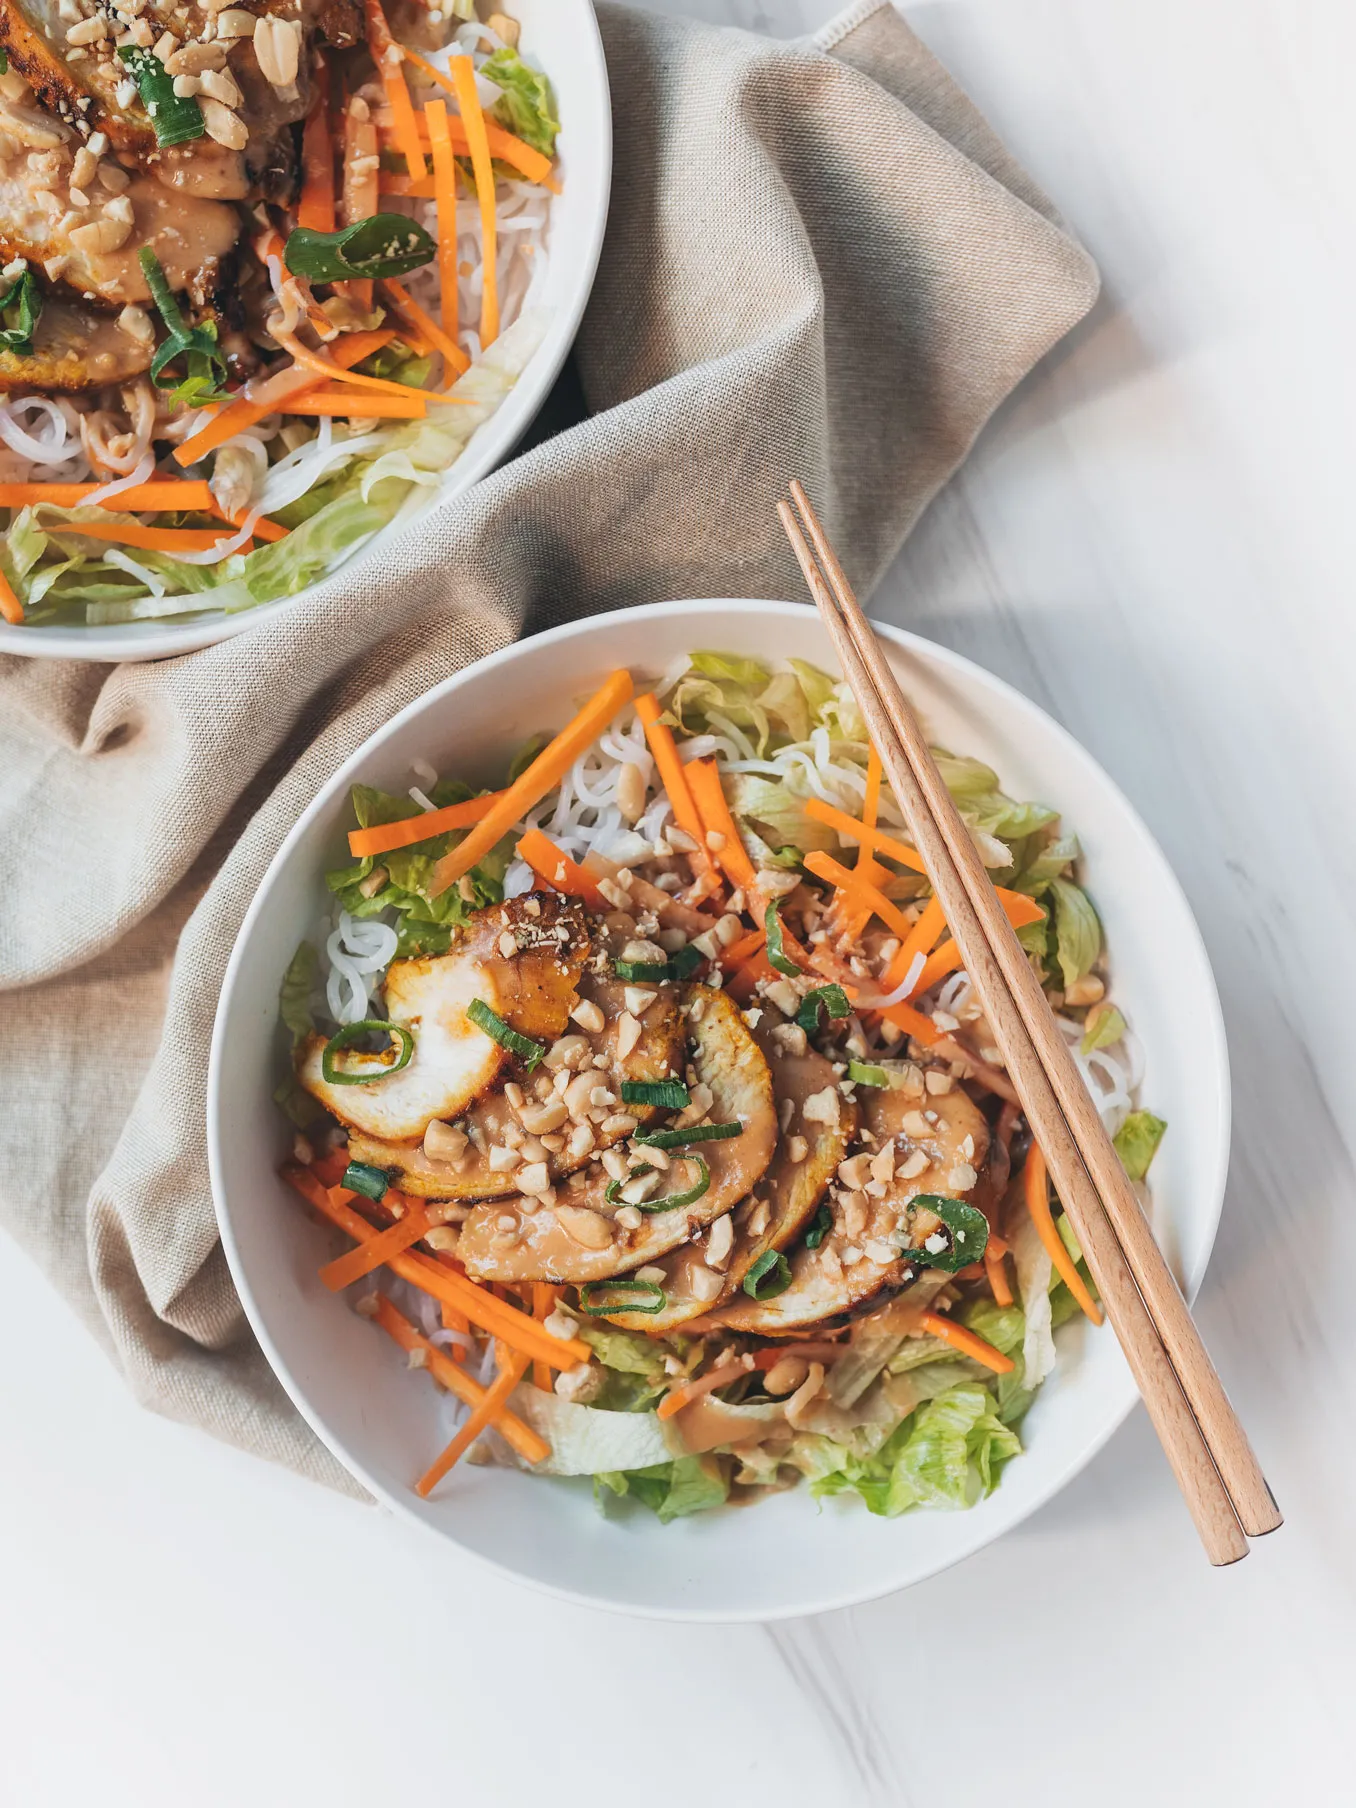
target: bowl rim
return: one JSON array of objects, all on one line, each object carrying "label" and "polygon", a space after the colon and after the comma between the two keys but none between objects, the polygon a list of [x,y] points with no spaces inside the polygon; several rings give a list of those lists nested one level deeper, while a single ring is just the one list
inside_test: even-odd
[{"label": "bowl rim", "polygon": [[[510,459],[547,399],[572,348],[594,287],[609,215],[613,170],[613,132],[609,76],[594,0],[566,0],[579,11],[579,51],[596,94],[596,117],[588,123],[598,142],[598,187],[587,216],[587,231],[574,236],[581,249],[574,289],[568,299],[554,309],[544,338],[498,409],[478,428],[444,477],[430,510],[464,495]],[[406,520],[404,504],[368,541],[303,590],[233,614],[218,611],[178,623],[131,623],[89,628],[67,623],[31,625],[0,623],[0,655],[106,663],[141,663],[198,652],[270,623],[342,571],[357,570],[368,557],[404,529],[413,529],[429,510],[420,510]]]},{"label": "bowl rim", "polygon": [[[599,624],[728,614],[803,615],[808,605],[772,598],[673,599],[580,618],[494,651],[437,683],[380,726],[333,771],[280,843],[245,913],[222,980],[211,1042],[206,1107],[209,1168],[214,1210],[228,1265],[250,1324],[277,1379],[304,1420],[333,1456],[381,1504],[434,1540],[516,1584],[574,1605],[631,1617],[690,1624],[765,1624],[863,1605],[932,1579],[1013,1531],[1064,1489],[1103,1449],[1140,1400],[1127,1368],[1108,1391],[1104,1425],[1061,1464],[1010,1521],[994,1531],[983,1530],[923,1576],[876,1586],[809,1592],[783,1607],[728,1611],[704,1607],[639,1605],[528,1576],[500,1559],[471,1548],[415,1511],[402,1494],[383,1485],[329,1431],[272,1339],[236,1242],[223,1178],[220,1104],[226,1021],[254,928],[269,907],[273,886],[312,822],[385,742],[467,683],[512,662],[526,649],[563,642]],[[873,619],[875,630],[903,652],[918,654],[960,678],[999,694],[1020,715],[1034,719],[1072,761],[1084,763],[1114,793],[1155,867],[1154,888],[1171,895],[1192,938],[1206,993],[1209,1039],[1218,1080],[1217,1122],[1208,1127],[1214,1151],[1213,1172],[1200,1200],[1199,1271],[1185,1278],[1188,1303],[1196,1298],[1212,1256],[1222,1216],[1230,1152],[1232,1105],[1229,1053],[1218,989],[1203,937],[1181,883],[1144,819],[1093,755],[1033,699],[964,655],[906,629]]]}]

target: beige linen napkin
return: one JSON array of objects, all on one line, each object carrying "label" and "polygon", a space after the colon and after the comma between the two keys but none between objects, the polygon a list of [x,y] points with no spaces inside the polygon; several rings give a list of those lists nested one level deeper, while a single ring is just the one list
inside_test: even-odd
[{"label": "beige linen napkin", "polygon": [[859,5],[814,40],[787,45],[606,6],[601,10],[616,116],[615,185],[601,270],[576,351],[587,418],[528,452],[426,520],[391,552],[333,580],[271,625],[173,663],[124,667],[0,662],[0,986],[0,1214],[110,1352],[144,1403],[332,1483],[352,1486],[288,1404],[247,1328],[217,1240],[205,1160],[204,1101],[210,1031],[223,970],[242,915],[283,835],[333,767],[390,715],[450,672],[522,634],[580,614],[678,596],[802,594],[773,506],[791,474],[804,478],[857,583],[868,589],[999,402],[1092,305],[1097,274],[1045,200],[887,3]]}]

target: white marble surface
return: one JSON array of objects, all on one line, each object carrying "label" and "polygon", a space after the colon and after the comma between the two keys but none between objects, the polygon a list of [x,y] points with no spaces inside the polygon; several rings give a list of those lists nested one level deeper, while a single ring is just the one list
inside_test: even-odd
[{"label": "white marble surface", "polygon": [[[533,1598],[431,1549],[394,1522],[138,1412],[96,1351],[9,1244],[0,1244],[0,1553],[0,1800],[9,1808],[181,1808],[448,1801],[486,1808],[623,1800],[686,1808],[704,1789],[789,1808],[1042,1808],[1350,1801],[1353,1566],[1340,1529],[1351,1522],[1352,1137],[1356,1124],[1350,846],[1342,791],[1356,764],[1351,588],[1352,248],[1352,12],[1333,1],[943,0],[910,16],[1095,250],[1108,290],[1094,318],[1003,414],[899,561],[875,607],[964,651],[1038,697],[1101,757],[1148,817],[1188,886],[1217,966],[1233,1044],[1238,1130],[1225,1225],[1200,1309],[1205,1328],[1290,1518],[1287,1527],[1231,1572],[1208,1570],[1141,1414],[1060,1499],[1003,1544],[903,1598],[771,1631],[632,1626]],[[702,15],[789,34],[828,16],[822,0],[687,0]]]}]

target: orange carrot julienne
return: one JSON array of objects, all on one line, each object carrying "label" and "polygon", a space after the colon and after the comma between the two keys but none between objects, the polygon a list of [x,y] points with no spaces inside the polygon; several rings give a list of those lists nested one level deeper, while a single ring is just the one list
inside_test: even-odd
[{"label": "orange carrot julienne", "polygon": [[[878,819],[880,791],[883,778],[883,767],[873,744],[869,752],[862,813],[863,827],[874,831]],[[859,939],[869,920],[869,914],[864,904],[842,899],[838,917],[839,933],[846,943],[851,944]],[[858,879],[876,886],[889,877],[889,872],[875,861],[869,841],[861,844],[853,871]]]},{"label": "orange carrot julienne", "polygon": [[[157,479],[119,492],[101,505],[117,510],[170,511],[211,510],[213,501],[206,481],[185,479]],[[93,483],[64,483],[30,482],[26,483],[0,483],[0,508],[19,508],[45,503],[74,508],[85,502],[101,486]]]},{"label": "orange carrot julienne", "polygon": [[[960,967],[963,961],[955,940],[949,938],[940,944],[928,958],[910,995],[914,996],[925,992],[941,978]],[[1012,925],[1016,928],[1041,920],[1046,914],[1044,908],[1027,896],[997,887],[997,894],[1005,914]]]},{"label": "orange carrot julienne", "polygon": [[571,859],[540,830],[531,829],[520,838],[515,851],[532,869],[537,876],[562,894],[583,898],[594,910],[607,910],[607,902],[587,873]]},{"label": "orange carrot julienne", "polygon": [[98,540],[144,549],[169,552],[206,551],[216,547],[225,537],[220,529],[165,529],[145,527],[139,524],[66,522],[50,524],[45,530],[52,533],[75,534]]},{"label": "orange carrot julienne", "polygon": [[495,184],[485,122],[477,90],[474,65],[470,56],[456,56],[450,60],[449,71],[469,145],[482,225],[482,295],[480,337],[482,349],[488,347],[499,335],[499,314],[497,260],[497,224]]},{"label": "orange carrot julienne", "polygon": [[996,1374],[1010,1373],[1015,1366],[1011,1358],[1003,1354],[985,1340],[940,1314],[926,1311],[921,1314],[918,1322],[921,1329],[942,1340]]},{"label": "orange carrot julienne", "polygon": [[806,814],[826,825],[835,828],[840,834],[870,847],[873,853],[884,853],[916,872],[926,874],[926,868],[917,850],[876,827],[870,828],[857,819],[817,798],[808,798],[803,805]]},{"label": "orange carrot julienne", "polygon": [[755,955],[766,943],[766,932],[762,929],[756,929],[720,950],[719,959],[721,966],[731,970],[741,967]]},{"label": "orange carrot julienne", "polygon": [[275,328],[275,336],[297,362],[318,373],[325,378],[359,387],[373,392],[407,398],[414,394],[429,402],[445,405],[472,405],[470,398],[452,396],[435,391],[412,390],[410,386],[358,373],[331,362],[312,352],[293,337]]},{"label": "orange carrot julienne", "polygon": [[806,854],[804,863],[807,869],[833,886],[854,902],[859,901],[863,908],[867,907],[900,937],[906,940],[914,928],[902,910],[874,885],[859,876],[858,872],[846,868],[822,851],[814,850]]},{"label": "orange carrot julienne", "polygon": [[425,168],[413,105],[403,70],[403,51],[394,38],[379,0],[363,0],[368,48],[383,84],[393,117],[397,140],[412,179],[418,181],[425,175]]},{"label": "orange carrot julienne", "polygon": [[[256,395],[241,395],[218,411],[206,425],[176,449],[175,458],[183,467],[197,462],[219,446],[272,413],[280,412],[282,401],[316,387],[325,379],[295,365],[286,370],[276,373],[261,384]],[[396,335],[390,330],[379,330],[345,335],[332,346],[332,357],[335,364],[350,365],[358,363],[390,342]]]},{"label": "orange carrot julienne", "polygon": [[12,625],[22,625],[24,621],[24,608],[3,570],[0,570],[0,614]]},{"label": "orange carrot julienne", "polygon": [[[547,187],[551,192],[560,193],[559,185],[552,177],[553,164],[549,158],[506,129],[487,118],[484,122],[488,147],[492,155],[514,167],[529,180]],[[456,90],[453,80],[415,50],[404,45],[404,56],[455,98]],[[469,151],[469,144],[456,147],[460,155]]]},{"label": "orange carrot julienne", "polygon": [[336,225],[333,141],[329,130],[327,69],[322,60],[316,71],[316,98],[303,128],[302,149],[302,184],[297,207],[298,227],[324,233],[334,232]]},{"label": "orange carrot julienne", "polygon": [[[338,1292],[384,1265],[390,1256],[400,1254],[422,1239],[430,1227],[426,1209],[417,1201],[405,1200],[405,1214],[369,1241],[361,1244],[321,1268],[319,1274],[323,1284],[332,1291]],[[392,1198],[388,1189],[387,1202]]]},{"label": "orange carrot julienne", "polygon": [[279,412],[287,415],[327,417],[354,417],[378,419],[422,419],[428,417],[423,393],[412,391],[408,399],[387,395],[356,394],[350,389],[323,385],[281,405]]},{"label": "orange carrot julienne", "polygon": [[458,301],[459,276],[457,242],[457,173],[445,101],[435,99],[426,103],[423,113],[428,127],[437,216],[442,329],[449,339],[453,339],[459,328]]},{"label": "orange carrot julienne", "polygon": [[757,892],[757,875],[740,837],[723,790],[718,767],[712,758],[691,761],[684,769],[703,831],[702,842],[733,883],[751,895]]},{"label": "orange carrot julienne", "polygon": [[1092,1298],[1054,1222],[1049,1203],[1047,1166],[1042,1151],[1034,1142],[1028,1155],[1023,1177],[1023,1193],[1027,1210],[1053,1266],[1086,1316],[1095,1324],[1102,1324],[1102,1309]]},{"label": "orange carrot julienne", "polygon": [[1003,1258],[1005,1250],[996,1247],[996,1240],[991,1236],[984,1255],[984,1268],[995,1302],[1003,1307],[1013,1305],[1013,1296],[1008,1282]]},{"label": "orange carrot julienne", "polygon": [[348,837],[350,853],[356,858],[365,858],[399,850],[452,830],[471,827],[484,820],[504,793],[496,792],[469,799],[405,819],[350,831]]},{"label": "orange carrot julienne", "polygon": [[503,1364],[500,1374],[455,1437],[415,1485],[415,1492],[425,1498],[502,1410],[527,1367],[528,1359],[520,1354],[503,1352]]},{"label": "orange carrot julienne", "polygon": [[[452,1268],[424,1255],[407,1252],[390,1257],[386,1265],[395,1273],[438,1300],[452,1304],[473,1323],[533,1358],[545,1360],[552,1368],[567,1369],[590,1359],[589,1347],[578,1340],[558,1340],[545,1333],[530,1317],[508,1306]],[[355,1195],[341,1187],[328,1188],[309,1170],[289,1161],[280,1170],[281,1176],[324,1216],[359,1243],[368,1243],[380,1234],[349,1204]]]},{"label": "orange carrot julienne", "polygon": [[413,298],[401,283],[389,278],[380,280],[380,286],[400,314],[415,326],[443,356],[450,370],[461,373],[470,368],[470,361],[466,354]]},{"label": "orange carrot julienne", "polygon": [[[439,1348],[421,1335],[385,1295],[377,1294],[374,1321],[397,1345],[408,1353],[422,1350],[426,1372],[473,1409],[483,1404],[488,1391],[460,1368]],[[530,1463],[540,1462],[550,1454],[550,1447],[536,1432],[509,1410],[501,1407],[495,1420],[496,1427],[517,1454]]]},{"label": "orange carrot julienne", "polygon": [[644,728],[648,745],[655,760],[661,782],[672,806],[675,824],[697,845],[693,860],[714,889],[717,875],[704,839],[704,830],[672,732],[661,719],[663,709],[654,693],[645,693],[635,699],[635,708]]},{"label": "orange carrot julienne", "polygon": [[[531,1286],[533,1317],[541,1323],[551,1315],[563,1289],[550,1283],[534,1282]],[[539,1390],[552,1391],[551,1372],[545,1363],[536,1360],[533,1365],[533,1383]]]},{"label": "orange carrot julienne", "polygon": [[577,757],[596,740],[633,695],[630,674],[624,669],[615,671],[566,726],[499,797],[494,808],[464,841],[442,858],[433,872],[429,895],[435,897],[472,868],[519,819],[557,785]]},{"label": "orange carrot julienne", "polygon": [[731,1384],[749,1372],[749,1366],[740,1360],[720,1367],[670,1390],[656,1408],[658,1419],[670,1419],[694,1400],[720,1387]]}]

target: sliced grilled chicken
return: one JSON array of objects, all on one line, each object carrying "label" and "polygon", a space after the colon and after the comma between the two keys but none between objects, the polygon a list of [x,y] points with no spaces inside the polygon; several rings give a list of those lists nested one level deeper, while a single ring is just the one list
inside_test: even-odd
[{"label": "sliced grilled chicken", "polygon": [[[257,0],[227,8],[184,5],[161,19],[142,9],[144,25],[117,1],[100,7],[81,0],[0,0],[0,46],[48,110],[86,135],[102,129],[115,149],[143,166],[163,164],[179,173],[175,186],[194,192],[243,198],[265,167],[286,126],[304,117],[310,106],[310,45],[317,36],[338,48],[357,43],[363,32],[358,0],[313,0],[299,10],[288,0]],[[200,66],[229,74],[240,96],[231,109],[241,122],[246,143],[229,148],[224,160],[210,134],[173,149],[159,146],[152,121],[116,49],[141,39],[145,49],[157,45],[166,29]],[[259,27],[241,31],[245,14],[264,19],[268,43],[256,42]],[[205,182],[220,184],[224,171],[230,171],[229,186],[197,187],[198,164]],[[93,21],[102,21],[104,35],[88,42]],[[229,35],[220,23],[223,9],[231,14]],[[179,72],[169,51],[171,74]]]},{"label": "sliced grilled chicken", "polygon": [[0,101],[0,264],[22,257],[81,294],[116,307],[149,302],[149,289],[137,255],[143,245],[155,251],[173,291],[187,293],[196,305],[204,305],[223,283],[223,266],[239,238],[241,222],[235,207],[175,194],[147,175],[132,176],[125,191],[115,196],[96,184],[87,192],[72,182],[79,141],[73,129],[41,112],[35,103]]},{"label": "sliced grilled chicken", "polygon": [[717,1303],[736,1295],[751,1267],[769,1251],[784,1251],[806,1227],[846,1154],[857,1125],[857,1106],[841,1096],[834,1123],[804,1119],[804,1103],[837,1085],[831,1062],[807,1046],[804,1032],[767,1008],[753,1034],[770,1066],[779,1123],[785,1124],[772,1161],[755,1189],[725,1217],[716,1219],[696,1241],[679,1247],[662,1260],[666,1305],[659,1314],[618,1313],[611,1321],[631,1330],[664,1332],[712,1310]]},{"label": "sliced grilled chicken", "polygon": [[475,1206],[463,1226],[456,1253],[469,1274],[484,1280],[515,1281],[534,1279],[586,1283],[645,1267],[725,1213],[758,1183],[771,1160],[776,1138],[776,1116],[768,1065],[734,1004],[722,993],[696,985],[685,992],[690,1038],[689,1062],[712,1095],[710,1120],[743,1124],[740,1136],[697,1144],[688,1158],[674,1150],[669,1169],[659,1175],[659,1198],[689,1190],[700,1173],[695,1156],[709,1169],[709,1183],[702,1195],[685,1207],[647,1211],[636,1229],[616,1220],[624,1205],[606,1198],[613,1179],[601,1165],[594,1163],[557,1189],[552,1200],[524,1197]]},{"label": "sliced grilled chicken", "polygon": [[[772,1336],[801,1333],[810,1326],[830,1324],[884,1302],[920,1272],[900,1250],[919,1245],[936,1226],[930,1214],[910,1211],[910,1202],[925,1192],[965,1199],[974,1192],[987,1160],[990,1133],[982,1112],[962,1090],[955,1088],[944,1094],[917,1099],[893,1089],[869,1090],[864,1097],[863,1121],[874,1139],[861,1153],[873,1159],[889,1151],[896,1171],[879,1199],[859,1189],[834,1188],[832,1226],[816,1249],[800,1248],[790,1259],[792,1282],[783,1293],[760,1302],[741,1296],[700,1322],[700,1328]],[[900,1171],[921,1153],[929,1159],[926,1170],[907,1179]]]},{"label": "sliced grilled chicken", "polygon": [[[547,892],[476,911],[447,955],[392,963],[385,984],[386,1018],[412,1033],[415,1049],[409,1063],[389,1076],[357,1084],[334,1084],[324,1078],[322,1060],[325,1038],[314,1034],[301,1046],[298,1070],[300,1081],[341,1123],[386,1143],[421,1138],[434,1119],[453,1119],[497,1082],[510,1057],[505,1049],[467,1017],[468,1006],[478,998],[520,1035],[550,1042],[560,1035],[578,998],[578,982],[591,945],[586,916],[580,904]],[[351,1071],[370,1067],[372,1058],[341,1052],[335,1065]]]},{"label": "sliced grilled chicken", "polygon": [[116,318],[64,298],[47,298],[34,336],[33,353],[23,356],[0,347],[0,392],[33,391],[77,391],[127,381],[148,369],[155,348],[132,337],[118,326]]},{"label": "sliced grilled chicken", "polygon": [[[501,1087],[477,1100],[454,1124],[432,1126],[425,1140],[392,1144],[354,1133],[349,1140],[353,1160],[386,1170],[404,1192],[435,1199],[491,1199],[518,1192],[512,1169],[491,1165],[491,1150],[500,1164],[506,1159],[505,1130],[525,1132],[530,1140],[521,1159],[544,1159],[553,1182],[571,1174],[632,1133],[628,1118],[643,1126],[656,1116],[656,1108],[621,1104],[621,1083],[682,1076],[685,1038],[676,996],[665,988],[640,1019],[640,1040],[623,1056],[619,1049],[626,990],[621,983],[585,973],[579,987],[581,1001],[595,1003],[604,1016],[603,1029],[589,1034],[576,1025],[550,1049],[538,1074],[523,1084],[524,1103],[516,1110]],[[535,1143],[542,1134],[563,1139],[559,1150]],[[611,1105],[593,1104],[594,1092],[610,1095]],[[446,1152],[457,1149],[459,1131],[466,1143],[450,1160]],[[429,1149],[445,1151],[443,1160],[430,1155]],[[564,1074],[564,1090],[557,1090],[557,1075]],[[602,1069],[593,1063],[598,1054],[606,1058]]]}]

